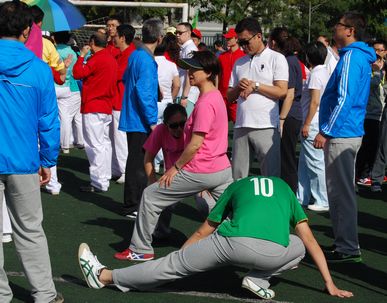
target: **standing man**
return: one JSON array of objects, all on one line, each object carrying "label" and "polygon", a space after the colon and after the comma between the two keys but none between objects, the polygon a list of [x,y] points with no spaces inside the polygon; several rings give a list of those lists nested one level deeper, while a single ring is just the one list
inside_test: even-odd
[{"label": "standing man", "polygon": [[150,132],[157,124],[157,118],[158,82],[157,65],[153,55],[156,48],[162,41],[163,31],[163,23],[158,19],[153,18],[145,21],[142,30],[142,44],[132,53],[129,59],[128,66],[123,77],[125,88],[119,126],[119,130],[127,132],[128,155],[125,172],[124,207],[123,212],[125,216],[135,219],[137,215],[137,211],[140,203],[143,191],[147,184],[147,178],[144,168],[144,153],[143,146]]},{"label": "standing man", "polygon": [[107,32],[107,47],[106,47],[116,59],[120,54],[121,52],[118,46],[115,42],[115,38],[117,37],[117,30],[118,26],[122,24],[122,21],[120,17],[116,16],[112,16],[110,17],[109,17],[106,24]]},{"label": "standing man", "polygon": [[[59,142],[60,138],[58,112],[53,79],[50,68],[25,47],[23,43],[27,40],[33,20],[29,8],[23,2],[9,1],[0,5],[0,140],[0,202],[5,195],[12,224],[16,250],[29,283],[32,288],[32,295],[35,302],[50,302],[55,303],[64,302],[63,297],[57,293],[53,282],[47,240],[42,225],[43,216],[40,192],[40,186],[48,183],[51,175],[50,168],[56,165],[59,149]],[[12,291],[8,284],[7,276],[3,267],[4,261],[2,242],[0,240],[0,302],[8,303],[12,301]],[[3,224],[2,207],[0,207],[0,233],[1,237]]]},{"label": "standing man", "polygon": [[[111,142],[109,136],[109,126],[112,120],[112,111],[113,103],[117,89],[117,62],[111,54],[106,48],[107,40],[105,35],[97,32],[90,37],[89,46],[83,46],[79,57],[73,68],[73,75],[75,79],[83,79],[81,111],[83,121],[83,132],[85,144],[85,149],[90,166],[89,170],[91,182],[90,186],[81,187],[81,191],[88,192],[100,192],[108,190],[111,177],[111,167],[112,151]],[[92,54],[91,58],[84,65],[84,58],[87,54],[91,50]]]},{"label": "standing man", "polygon": [[360,14],[348,12],[343,15],[334,27],[334,38],[340,50],[340,59],[327,85],[321,101],[319,116],[319,132],[314,141],[314,147],[319,148],[324,148],[326,171],[327,190],[334,238],[334,249],[326,254],[327,262],[361,262],[360,250],[357,229],[357,206],[355,190],[355,159],[360,146],[364,132],[364,121],[370,88],[371,70],[371,65],[376,59],[375,51],[361,41],[365,31],[365,20]]},{"label": "standing man", "polygon": [[226,106],[228,115],[228,119],[234,123],[236,122],[237,102],[228,102],[227,97],[227,92],[231,75],[232,70],[234,65],[237,60],[246,54],[241,50],[239,45],[237,41],[237,35],[234,28],[230,28],[227,33],[223,35],[226,40],[228,50],[224,52],[220,53],[218,58],[220,63],[221,68],[221,72],[219,76],[218,88],[222,95]]},{"label": "standing man", "polygon": [[112,176],[116,178],[116,182],[120,184],[125,183],[125,169],[128,153],[126,133],[118,130],[124,92],[123,76],[128,64],[129,57],[135,49],[135,45],[132,43],[135,33],[133,26],[126,24],[122,24],[117,27],[117,34],[114,39],[114,43],[120,50],[120,54],[117,58],[118,67],[117,84],[118,93],[116,95],[113,105],[113,120],[111,126],[111,138],[113,151],[112,156]]},{"label": "standing man", "polygon": [[245,18],[238,23],[235,30],[238,36],[239,45],[243,48],[247,55],[241,58],[235,63],[229,84],[229,88],[227,96],[229,102],[237,101],[238,107],[236,122],[234,127],[233,150],[233,159],[232,164],[234,180],[247,177],[249,172],[250,146],[253,148],[260,163],[261,174],[265,176],[280,176],[281,171],[280,158],[279,108],[278,99],[286,97],[288,82],[288,66],[285,56],[264,46],[261,28],[257,20],[253,18]]},{"label": "standing man", "polygon": [[[176,34],[178,42],[181,48],[180,53],[180,59],[191,58],[194,51],[198,51],[197,47],[192,39],[192,32],[193,30],[191,24],[187,22],[182,22],[177,25],[176,30]],[[178,95],[180,98],[180,102],[183,106],[187,108],[188,116],[192,112],[193,106],[196,102],[199,95],[199,90],[195,87],[191,87],[189,83],[188,71],[179,68],[180,82],[180,90]]]}]

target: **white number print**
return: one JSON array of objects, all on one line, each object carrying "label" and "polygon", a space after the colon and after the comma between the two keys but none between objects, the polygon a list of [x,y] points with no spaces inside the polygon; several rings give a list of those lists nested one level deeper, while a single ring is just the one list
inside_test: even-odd
[{"label": "white number print", "polygon": [[259,195],[261,195],[265,197],[271,197],[273,194],[273,182],[271,179],[267,178],[263,178],[259,179],[257,178],[253,178],[249,180],[253,182],[254,182],[254,192],[256,196]]}]

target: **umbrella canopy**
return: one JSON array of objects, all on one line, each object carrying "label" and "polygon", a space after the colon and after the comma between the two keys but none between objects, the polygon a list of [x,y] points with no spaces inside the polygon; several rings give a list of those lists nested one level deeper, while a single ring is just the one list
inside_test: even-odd
[{"label": "umbrella canopy", "polygon": [[43,20],[42,29],[43,30],[54,32],[61,31],[68,31],[77,29],[83,26],[86,22],[85,18],[77,8],[73,4],[66,0],[22,0],[30,6],[36,5],[42,9],[45,15]]}]

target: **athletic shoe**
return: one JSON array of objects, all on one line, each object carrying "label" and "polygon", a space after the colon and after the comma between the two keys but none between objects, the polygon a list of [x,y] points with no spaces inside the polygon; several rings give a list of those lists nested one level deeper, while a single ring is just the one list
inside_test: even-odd
[{"label": "athletic shoe", "polygon": [[125,216],[131,219],[134,219],[134,221],[137,217],[138,213],[137,211],[133,211],[129,213],[124,214],[126,215]]},{"label": "athletic shoe", "polygon": [[374,182],[373,184],[372,182],[371,188],[371,192],[382,192],[382,187],[380,183],[378,182]]},{"label": "athletic shoe", "polygon": [[362,178],[358,179],[356,183],[359,185],[366,186],[371,186],[371,179],[367,177],[366,178]]},{"label": "athletic shoe", "polygon": [[82,144],[76,144],[76,142],[73,146],[78,149],[84,149],[84,145]]},{"label": "athletic shoe", "polygon": [[384,176],[383,181],[383,183],[387,183],[387,176]]},{"label": "athletic shoe", "polygon": [[51,301],[49,302],[52,303],[64,303],[64,299],[62,294],[61,293],[57,293],[57,296]]},{"label": "athletic shoe", "polygon": [[42,190],[47,193],[52,195],[56,196],[60,194],[60,191],[54,191],[50,190],[45,187],[42,187]]},{"label": "athletic shoe", "polygon": [[93,186],[81,186],[80,189],[81,192],[85,192],[100,193],[104,191],[100,189]]},{"label": "athletic shoe", "polygon": [[336,251],[332,251],[330,252],[325,252],[325,256],[328,263],[357,263],[362,262],[362,259],[360,255],[352,255],[341,253]]},{"label": "athletic shoe", "polygon": [[329,211],[329,206],[323,206],[312,204],[314,205],[309,205],[308,204],[307,209],[317,212],[325,212]]},{"label": "athletic shoe", "polygon": [[2,243],[8,243],[12,242],[12,235],[9,233],[4,233],[2,237]]},{"label": "athletic shoe", "polygon": [[125,182],[125,174],[124,174],[120,176],[115,182],[118,184],[124,184]]},{"label": "athletic shoe", "polygon": [[154,259],[154,254],[147,254],[137,253],[130,250],[132,249],[127,249],[121,252],[116,253],[113,257],[119,260],[138,261],[148,261]]},{"label": "athletic shoe", "polygon": [[242,287],[250,291],[259,297],[263,299],[271,299],[275,297],[275,292],[272,290],[267,288],[263,288],[257,285],[249,279],[250,278],[245,277],[242,282]]},{"label": "athletic shoe", "polygon": [[99,281],[99,276],[102,269],[106,268],[106,266],[102,265],[98,260],[96,256],[91,252],[89,247],[86,243],[82,243],[79,247],[78,254],[78,259],[79,265],[84,277],[87,284],[90,288],[99,289],[104,287],[105,285]]}]

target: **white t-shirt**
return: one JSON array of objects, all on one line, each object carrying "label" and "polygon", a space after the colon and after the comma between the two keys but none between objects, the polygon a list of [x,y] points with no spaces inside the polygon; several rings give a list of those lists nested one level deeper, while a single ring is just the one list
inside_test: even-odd
[{"label": "white t-shirt", "polygon": [[[198,50],[195,44],[191,38],[190,40],[186,41],[181,47],[180,54],[180,58],[182,59],[187,58],[191,58],[192,56],[192,52],[194,51],[198,51]],[[187,76],[187,70],[182,70],[184,69],[179,68],[180,84],[179,96],[182,96],[184,87],[185,80]],[[200,92],[198,88],[196,87],[191,87],[189,93],[187,97],[191,102],[196,103],[197,100]]]},{"label": "white t-shirt", "polygon": [[[310,89],[315,89],[320,91],[320,101],[325,89],[330,76],[326,65],[318,65],[312,69],[305,82],[303,88],[301,100],[301,104],[303,117],[303,123],[308,115],[311,99]],[[316,113],[312,119],[311,124],[318,124],[319,108],[318,108]]]},{"label": "white t-shirt", "polygon": [[176,64],[166,59],[165,56],[155,56],[155,60],[158,66],[158,80],[161,92],[162,92],[163,96],[162,102],[168,102],[172,103],[173,102],[172,93],[172,88],[173,78],[179,75]]},{"label": "white t-shirt", "polygon": [[[289,77],[289,70],[287,61],[283,55],[266,47],[261,53],[254,56],[247,55],[237,60],[234,65],[232,74],[229,83],[229,87],[236,87],[241,79],[245,78],[261,84],[273,85],[273,82],[281,80],[288,81]],[[278,100],[273,99],[258,93],[252,92],[246,100],[240,97],[237,99],[238,105],[235,128],[247,127],[250,128],[277,128],[279,124],[279,111]]]},{"label": "white t-shirt", "polygon": [[338,62],[339,58],[334,52],[331,48],[332,47],[327,47],[327,55],[325,60],[325,64],[327,67],[327,71],[328,69],[329,76],[332,75],[333,72]]}]

